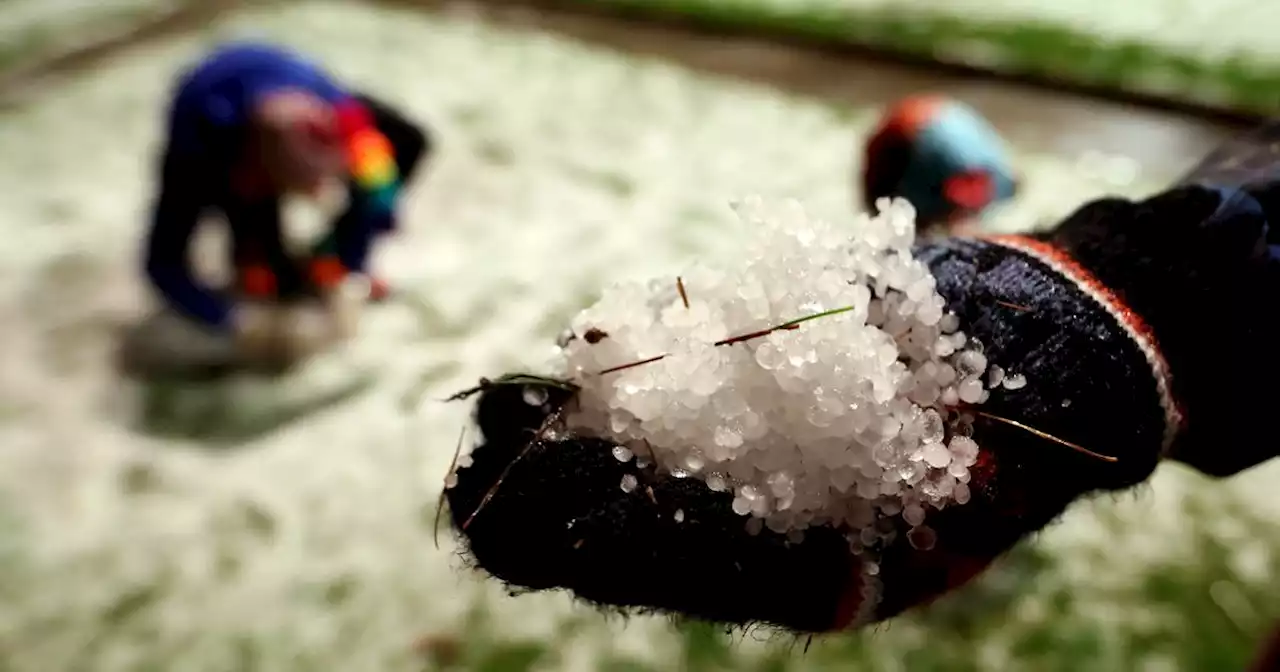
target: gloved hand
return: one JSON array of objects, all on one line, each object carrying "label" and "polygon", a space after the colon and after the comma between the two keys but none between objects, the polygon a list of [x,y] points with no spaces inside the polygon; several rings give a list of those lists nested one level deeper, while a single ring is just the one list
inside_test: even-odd
[{"label": "gloved hand", "polygon": [[[994,389],[981,409],[1116,458],[1115,462],[1097,459],[1015,427],[979,416],[971,429],[981,451],[970,471],[970,502],[928,512],[928,539],[914,541],[906,524],[886,517],[897,536],[869,559],[852,551],[843,529],[830,525],[810,526],[799,541],[767,528],[753,535],[733,508],[734,492],[714,490],[697,478],[679,478],[633,460],[620,462],[612,442],[560,429],[539,433],[548,417],[571,402],[576,392],[540,382],[483,384],[475,416],[483,439],[446,494],[454,521],[476,565],[510,585],[533,589],[566,588],[595,604],[665,611],[732,625],[762,622],[809,634],[851,628],[886,620],[967,583],[1022,539],[1045,526],[1078,498],[1095,491],[1122,491],[1148,478],[1160,458],[1166,426],[1158,385],[1142,348],[1110,310],[1094,300],[1083,281],[1040,260],[1034,240],[996,241],[948,239],[919,246],[916,255],[933,270],[940,292],[971,338],[981,341],[990,360],[1026,376],[1025,387]],[[627,492],[618,483],[633,478],[636,486]]]},{"label": "gloved hand", "polygon": [[[971,501],[928,514],[932,536],[917,544],[895,520],[896,538],[882,549],[874,565],[853,554],[841,528],[811,526],[799,542],[767,529],[751,535],[732,507],[734,494],[615,457],[613,443],[545,425],[578,392],[560,383],[520,376],[483,384],[475,416],[484,439],[446,493],[454,523],[476,565],[507,584],[533,590],[566,588],[594,604],[663,611],[732,624],[769,623],[802,632],[825,632],[887,620],[967,583],[1012,546],[1050,523],[1073,502],[1096,492],[1122,492],[1148,479],[1161,459],[1178,460],[1209,475],[1228,476],[1278,456],[1269,425],[1237,419],[1264,417],[1277,398],[1254,383],[1280,374],[1280,359],[1262,356],[1236,367],[1202,353],[1263,352],[1277,331],[1265,300],[1280,293],[1280,246],[1259,203],[1243,192],[1190,184],[1139,202],[1110,198],[1086,204],[1046,236],[939,240],[918,245],[914,256],[932,269],[940,295],[992,362],[1013,363],[1026,380],[992,392],[972,430],[981,451],[971,471]],[[1271,192],[1249,187],[1268,204]]]}]

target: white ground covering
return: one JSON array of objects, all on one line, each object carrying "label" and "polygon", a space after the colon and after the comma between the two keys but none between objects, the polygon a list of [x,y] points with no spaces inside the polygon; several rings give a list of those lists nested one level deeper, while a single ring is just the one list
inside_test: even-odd
[{"label": "white ground covering", "polygon": [[[370,316],[361,343],[280,390],[247,387],[240,398],[275,403],[332,387],[362,370],[376,377],[373,390],[357,399],[231,448],[148,436],[131,427],[130,414],[136,392],[111,376],[102,360],[113,327],[143,304],[134,265],[163,97],[171,73],[208,43],[195,37],[137,50],[95,72],[54,87],[0,124],[0,202],[8,233],[0,259],[0,513],[13,525],[0,547],[0,646],[13,670],[129,669],[202,670],[246,669],[238,657],[255,650],[262,670],[410,670],[409,643],[421,633],[459,629],[462,614],[479,600],[489,601],[508,635],[548,633],[573,608],[561,596],[512,598],[462,571],[449,541],[434,549],[428,520],[467,408],[430,403],[412,420],[399,404],[422,370],[434,372],[427,397],[436,398],[546,354],[542,348],[606,281],[623,275],[656,274],[712,245],[733,219],[725,203],[744,194],[799,197],[817,214],[837,218],[848,209],[853,138],[868,128],[872,111],[851,121],[817,104],[590,50],[545,37],[495,32],[471,22],[324,2],[244,17],[218,30],[252,29],[299,45],[435,126],[442,153],[406,213],[406,232],[381,258],[387,273],[415,296],[418,307],[391,306]],[[1081,174],[1073,161],[1023,156],[1033,181],[1021,211],[1006,212],[1006,225],[1055,214],[1111,186]],[[608,646],[655,659],[667,654],[662,621],[639,619],[623,625],[592,619],[586,633],[615,633],[581,638],[580,664]],[[1069,543],[1099,529],[1082,512],[1048,538]],[[1138,514],[1160,506],[1173,473],[1127,508]],[[151,487],[130,494],[124,476],[147,468]],[[1153,553],[1169,552],[1168,532],[1134,544]],[[340,608],[326,603],[326,588],[346,589]],[[221,429],[247,421],[244,401]]]}]

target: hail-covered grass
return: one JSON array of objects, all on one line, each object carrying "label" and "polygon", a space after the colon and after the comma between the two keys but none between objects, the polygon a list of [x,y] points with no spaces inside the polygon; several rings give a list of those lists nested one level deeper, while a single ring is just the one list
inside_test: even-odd
[{"label": "hail-covered grass", "polygon": [[[866,659],[868,669],[888,669],[905,654],[956,670],[1001,656],[1066,668],[1075,660],[1099,669],[1138,669],[1128,660],[1188,659],[1189,642],[1207,642],[1236,656],[1275,605],[1260,603],[1275,572],[1272,528],[1228,516],[1235,492],[1247,492],[1252,510],[1274,501],[1262,476],[1213,487],[1178,470],[1167,470],[1138,495],[1083,506],[957,606],[880,633],[816,643],[807,658],[790,640],[728,642],[704,627],[671,628],[660,618],[608,619],[557,594],[516,597],[466,571],[449,540],[437,551],[430,536],[433,508],[467,409],[429,402],[407,415],[401,401],[413,391],[436,400],[485,376],[531,366],[560,327],[616,278],[663,275],[719,245],[733,226],[727,203],[745,194],[798,198],[830,222],[848,221],[852,147],[876,111],[850,116],[816,103],[579,46],[545,36],[498,31],[477,23],[339,3],[311,3],[296,8],[247,14],[204,35],[134,50],[94,72],[54,86],[0,123],[0,202],[10,237],[0,253],[0,616],[0,667],[11,670],[419,670],[426,658],[460,661],[462,669],[625,669],[751,669],[782,659],[779,670]],[[257,33],[297,45],[332,65],[338,73],[432,125],[440,150],[405,210],[405,229],[376,260],[407,296],[404,301],[368,312],[357,344],[320,361],[287,384],[241,381],[201,389],[141,389],[118,380],[106,364],[114,332],[147,301],[136,265],[166,88],[174,70],[228,31]],[[1073,161],[1020,154],[1035,181],[1007,221],[1057,217],[1087,197],[1119,187],[1079,171]],[[1233,608],[1229,628],[1203,600],[1217,581]],[[1192,492],[1208,513],[1182,514],[1179,501]]]},{"label": "hail-covered grass", "polygon": [[1222,3],[1191,0],[1137,0],[1118,4],[1092,0],[1072,4],[1043,0],[693,0],[579,0],[586,3],[688,17],[713,25],[751,28],[838,43],[850,42],[947,62],[1181,100],[1270,114],[1280,96],[1280,52],[1270,34],[1280,18],[1280,7],[1258,0],[1230,0]]},{"label": "hail-covered grass", "polygon": [[[1217,59],[1236,54],[1245,54],[1280,64],[1280,52],[1270,34],[1269,27],[1280,21],[1280,8],[1257,0],[1232,0],[1221,3],[1198,2],[1194,0],[1137,0],[1120,4],[1091,0],[1069,4],[1040,0],[995,0],[989,1],[915,0],[887,2],[883,0],[729,0],[728,4],[765,13],[800,13],[827,15],[839,11],[894,9],[904,14],[942,15],[972,21],[1058,26],[1095,36],[1099,42],[1133,40],[1174,49],[1206,59]],[[691,4],[697,0],[683,0]]]}]

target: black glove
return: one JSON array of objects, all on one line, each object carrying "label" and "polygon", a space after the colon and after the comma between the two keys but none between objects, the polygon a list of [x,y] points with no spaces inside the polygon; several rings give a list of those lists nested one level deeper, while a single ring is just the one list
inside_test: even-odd
[{"label": "black glove", "polygon": [[[992,390],[973,426],[982,452],[972,472],[971,502],[929,513],[936,543],[920,551],[900,535],[884,550],[875,574],[851,553],[841,530],[811,527],[798,544],[766,529],[752,536],[730,507],[733,493],[712,491],[696,478],[679,479],[614,459],[609,442],[538,431],[575,392],[552,383],[500,381],[483,386],[475,417],[486,439],[447,494],[454,521],[478,566],[513,587],[532,590],[567,588],[580,598],[605,606],[669,612],[731,624],[764,622],[803,632],[820,632],[884,620],[964,584],[1024,537],[1044,527],[1082,495],[1127,489],[1147,479],[1163,457],[1181,460],[1209,474],[1227,475],[1264,461],[1278,452],[1265,411],[1273,407],[1280,359],[1267,354],[1276,328],[1269,313],[1279,295],[1278,266],[1269,255],[1269,235],[1257,185],[1242,193],[1193,183],[1144,201],[1102,200],[1083,206],[1048,236],[939,241],[916,249],[938,279],[938,289],[970,337],[982,340],[988,361],[1025,374],[1025,388]],[[528,402],[527,387],[543,387],[547,401],[535,407]],[[636,477],[639,487],[627,493],[618,486],[625,473]]]}]

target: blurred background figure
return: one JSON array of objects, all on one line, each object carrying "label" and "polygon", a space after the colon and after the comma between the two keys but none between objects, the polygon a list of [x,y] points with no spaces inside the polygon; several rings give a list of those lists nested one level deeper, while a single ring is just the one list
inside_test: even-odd
[{"label": "blurred background figure", "polygon": [[[302,356],[311,340],[290,335],[295,319],[271,310],[254,310],[251,306],[280,305],[317,297],[323,310],[313,323],[330,322],[330,335],[348,332],[355,326],[333,315],[335,290],[351,273],[366,277],[366,263],[375,239],[394,228],[395,210],[401,186],[411,175],[429,146],[425,132],[398,112],[368,96],[347,90],[319,67],[292,51],[266,44],[236,43],[220,47],[180,77],[169,112],[167,135],[145,253],[145,275],[172,314],[211,336],[231,354],[211,356],[275,369]],[[291,195],[317,199],[330,188],[346,186],[347,203],[320,241],[304,254],[294,256],[286,246],[281,219],[281,200]],[[203,215],[211,209],[223,215],[230,230],[228,265],[235,275],[230,293],[200,285],[190,267],[188,249]],[[376,301],[387,294],[386,284],[372,276],[367,294]],[[156,343],[139,342],[134,350],[156,350]]]},{"label": "blurred background figure", "polygon": [[865,146],[862,180],[864,207],[874,212],[876,200],[886,197],[901,197],[909,199],[917,209],[921,232],[955,233],[974,223],[989,208],[1013,197],[1018,186],[1003,139],[987,121],[969,106],[944,96],[920,95],[904,99],[890,106]]}]

